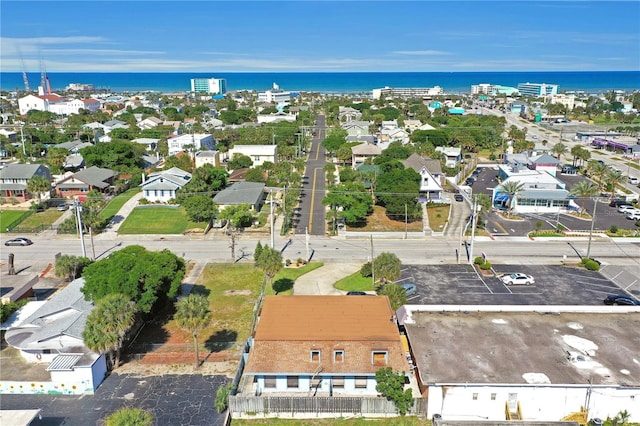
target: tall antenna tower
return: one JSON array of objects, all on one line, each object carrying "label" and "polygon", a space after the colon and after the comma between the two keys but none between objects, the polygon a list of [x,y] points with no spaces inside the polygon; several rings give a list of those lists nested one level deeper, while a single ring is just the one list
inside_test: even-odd
[{"label": "tall antenna tower", "polygon": [[46,74],[46,70],[43,57],[40,59],[41,73],[41,80],[40,87],[42,87],[42,91],[47,95],[51,95],[51,89],[49,79],[47,75]]},{"label": "tall antenna tower", "polygon": [[22,54],[20,49],[18,47],[18,51],[20,58],[21,64],[22,76],[26,92],[30,92],[30,88],[28,79],[24,62]]}]

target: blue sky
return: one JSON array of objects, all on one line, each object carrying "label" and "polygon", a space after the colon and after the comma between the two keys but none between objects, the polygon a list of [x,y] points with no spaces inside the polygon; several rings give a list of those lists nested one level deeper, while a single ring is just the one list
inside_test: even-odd
[{"label": "blue sky", "polygon": [[552,1],[407,1],[201,1],[19,1],[3,0],[0,4],[0,61],[2,72],[21,71],[39,72],[41,57],[48,72],[287,72],[413,71],[422,72],[624,70],[640,70],[640,2]]}]

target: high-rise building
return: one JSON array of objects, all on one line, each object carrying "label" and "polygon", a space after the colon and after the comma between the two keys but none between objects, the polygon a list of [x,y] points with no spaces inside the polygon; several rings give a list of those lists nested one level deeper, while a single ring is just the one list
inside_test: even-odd
[{"label": "high-rise building", "polygon": [[207,93],[214,94],[224,94],[227,92],[227,88],[226,79],[206,78],[195,78],[191,80],[191,92]]},{"label": "high-rise building", "polygon": [[533,97],[553,96],[558,94],[558,85],[542,83],[528,83],[519,83],[517,87],[518,91],[522,96]]}]

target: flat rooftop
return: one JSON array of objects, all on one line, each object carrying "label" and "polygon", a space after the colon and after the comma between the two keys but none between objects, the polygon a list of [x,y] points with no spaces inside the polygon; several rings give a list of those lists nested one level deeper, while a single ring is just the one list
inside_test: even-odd
[{"label": "flat rooftop", "polygon": [[640,386],[640,314],[634,312],[618,313],[590,313],[484,312],[422,312],[412,313],[413,323],[404,324],[420,379],[425,384],[485,384],[570,384],[585,385],[590,379],[594,385]]}]

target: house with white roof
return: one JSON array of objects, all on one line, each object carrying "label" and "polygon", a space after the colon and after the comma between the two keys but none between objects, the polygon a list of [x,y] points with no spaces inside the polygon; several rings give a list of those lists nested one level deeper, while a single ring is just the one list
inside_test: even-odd
[{"label": "house with white roof", "polygon": [[205,164],[210,164],[216,167],[220,167],[220,151],[199,151],[195,153],[195,167],[197,168],[202,166]]},{"label": "house with white roof", "polygon": [[277,145],[239,145],[237,144],[228,151],[229,158],[233,158],[234,155],[244,155],[250,157],[253,162],[252,167],[260,166],[266,162],[270,162],[277,165]]},{"label": "house with white roof", "polygon": [[151,202],[158,203],[156,202],[165,203],[176,198],[176,192],[189,182],[191,178],[191,174],[175,167],[168,170],[152,173],[147,177],[143,175],[143,182],[139,185],[142,189],[144,198]]},{"label": "house with white roof", "polygon": [[136,138],[131,141],[145,146],[147,151],[155,151],[157,148],[160,139],[154,138]]},{"label": "house with white roof", "polygon": [[192,146],[194,150],[215,150],[215,141],[212,134],[185,134],[177,135],[167,138],[169,156],[174,155],[184,151],[186,146]]},{"label": "house with white roof", "polygon": [[360,121],[352,120],[354,121],[349,121],[341,124],[341,128],[346,131],[349,136],[358,136],[371,134],[369,128],[372,123],[368,121]]},{"label": "house with white roof", "polygon": [[447,147],[439,146],[434,149],[438,152],[442,152],[446,157],[446,161],[445,166],[452,168],[456,166],[462,159],[462,151],[461,147]]},{"label": "house with white roof", "polygon": [[138,122],[137,125],[142,130],[155,128],[163,123],[163,120],[160,119],[152,116],[144,119]]},{"label": "house with white roof", "polygon": [[361,120],[362,116],[362,112],[356,109],[351,107],[339,106],[338,117],[339,121],[342,123],[344,122],[357,121]]}]

